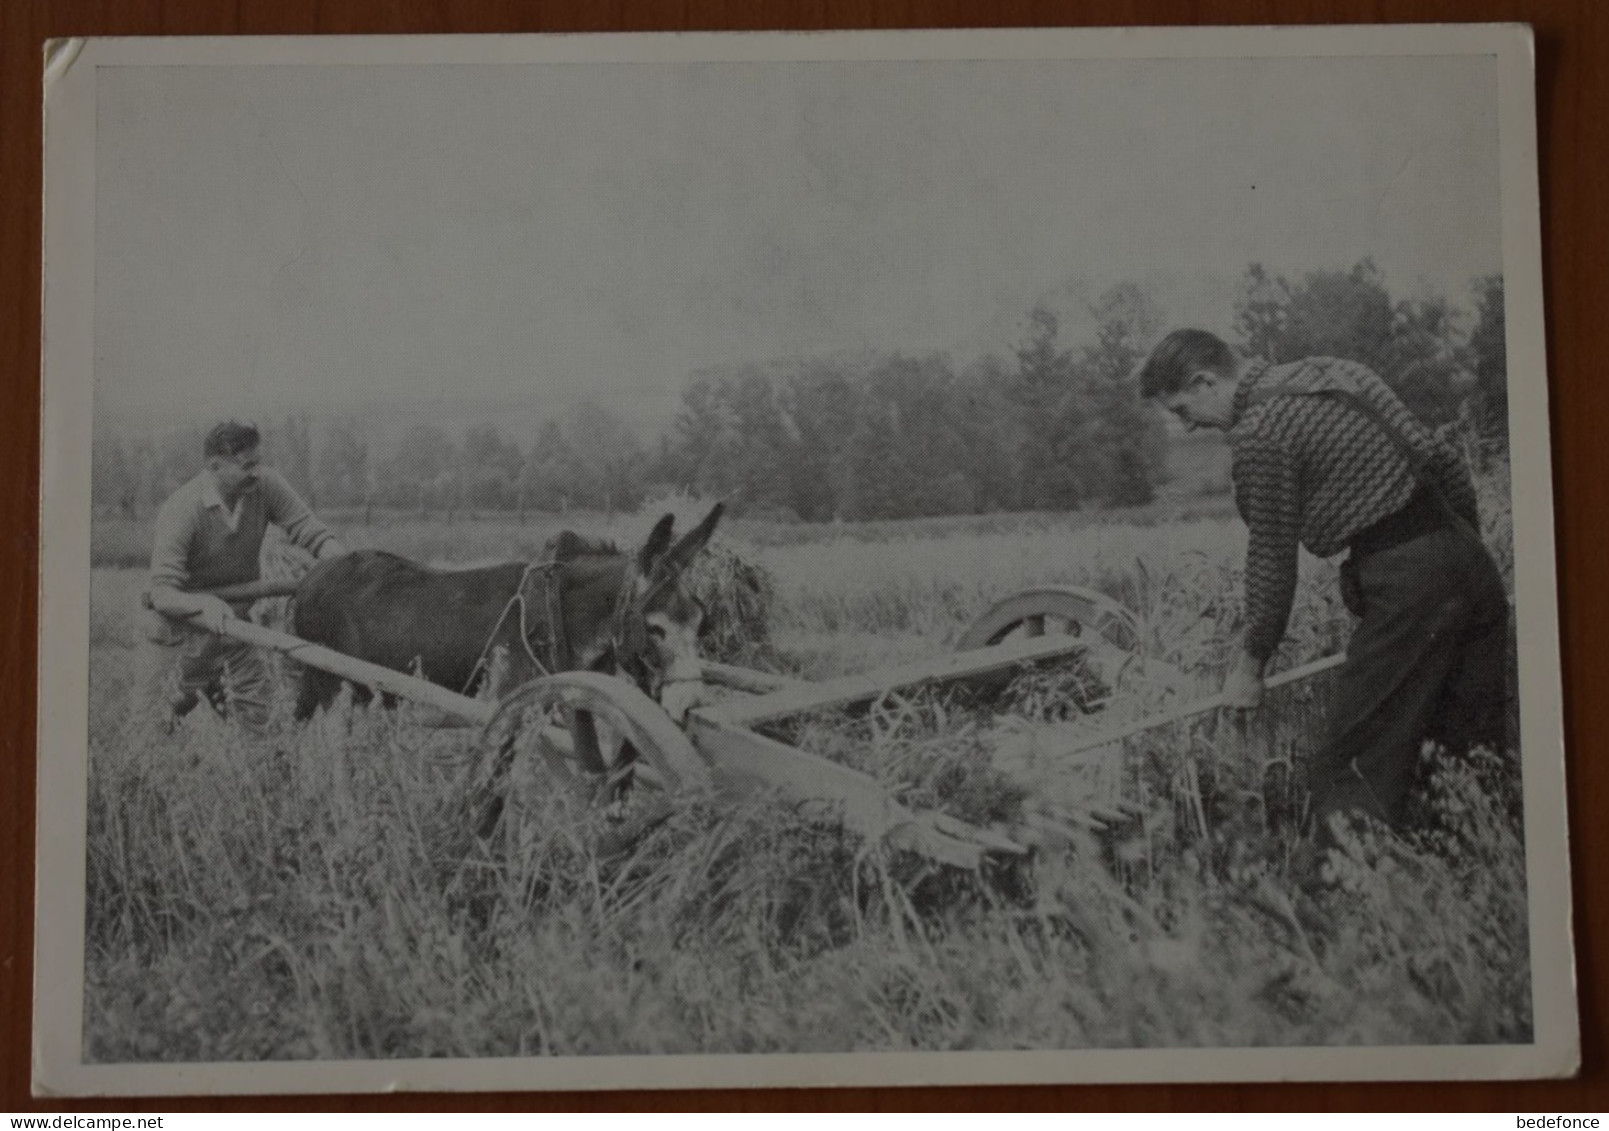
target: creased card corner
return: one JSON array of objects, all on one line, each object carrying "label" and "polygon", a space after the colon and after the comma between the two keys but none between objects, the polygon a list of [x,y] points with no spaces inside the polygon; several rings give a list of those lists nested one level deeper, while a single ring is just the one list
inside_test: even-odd
[{"label": "creased card corner", "polygon": [[80,55],[85,45],[85,39],[81,37],[68,37],[47,40],[44,45],[44,85],[47,92],[69,72]]}]

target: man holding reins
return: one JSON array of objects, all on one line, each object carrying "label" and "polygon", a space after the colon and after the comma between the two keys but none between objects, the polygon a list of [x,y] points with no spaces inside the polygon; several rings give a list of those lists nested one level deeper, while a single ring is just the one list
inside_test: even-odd
[{"label": "man holding reins", "polygon": [[[260,433],[252,424],[227,421],[212,427],[203,444],[204,469],[170,496],[157,514],[154,528],[150,584],[144,598],[144,636],[136,696],[138,709],[156,711],[165,726],[189,712],[205,694],[216,708],[257,732],[266,724],[268,712],[267,666],[257,648],[218,634],[230,617],[244,617],[251,601],[234,604],[202,591],[259,579],[261,546],[269,523],[279,526],[291,542],[321,559],[342,554],[345,549],[278,472],[260,463]],[[196,628],[174,621],[173,616],[187,618]]]},{"label": "man holding reins", "polygon": [[1295,593],[1299,543],[1321,558],[1350,551],[1342,567],[1342,597],[1359,618],[1337,679],[1324,743],[1311,764],[1312,815],[1322,845],[1337,815],[1365,814],[1393,826],[1402,825],[1421,743],[1428,737],[1456,750],[1503,743],[1506,713],[1505,662],[1508,604],[1500,571],[1480,537],[1476,495],[1458,453],[1440,443],[1374,372],[1351,361],[1318,357],[1281,365],[1239,357],[1217,336],[1195,328],[1173,331],[1156,346],[1140,370],[1141,394],[1160,401],[1190,429],[1209,426],[1228,433],[1236,505],[1248,528],[1244,637],[1223,689],[1226,705],[1250,710],[1261,703],[1265,667],[1284,635]]}]

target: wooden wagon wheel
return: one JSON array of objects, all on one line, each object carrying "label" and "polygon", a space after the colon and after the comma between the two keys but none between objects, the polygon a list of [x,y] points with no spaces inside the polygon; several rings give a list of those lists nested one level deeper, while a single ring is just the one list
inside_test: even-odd
[{"label": "wooden wagon wheel", "polygon": [[[1068,637],[1105,645],[1106,661],[1097,665],[1105,669],[1103,680],[1110,684],[1118,680],[1140,653],[1141,633],[1137,617],[1124,606],[1101,593],[1080,587],[1064,585],[1040,587],[1016,593],[997,602],[974,621],[957,643],[960,651],[986,648],[1026,638]],[[1011,683],[1011,672],[1001,672],[969,681],[976,690],[985,694],[997,694]]]},{"label": "wooden wagon wheel", "polygon": [[539,788],[559,791],[567,800],[598,809],[613,819],[599,849],[606,854],[625,847],[673,811],[676,793],[710,787],[710,769],[666,712],[633,684],[602,673],[579,671],[539,678],[506,695],[480,736],[486,769],[476,789],[482,801],[476,824],[481,836],[491,836],[499,823],[510,824],[509,802],[516,798],[523,772],[529,770]]},{"label": "wooden wagon wheel", "polygon": [[1125,651],[1136,652],[1140,650],[1141,636],[1138,618],[1123,605],[1099,592],[1075,586],[1063,585],[1041,587],[1017,593],[998,602],[976,619],[960,639],[958,647],[963,651],[997,645],[1009,639],[1053,635],[1083,636],[1091,631],[1100,640]]}]

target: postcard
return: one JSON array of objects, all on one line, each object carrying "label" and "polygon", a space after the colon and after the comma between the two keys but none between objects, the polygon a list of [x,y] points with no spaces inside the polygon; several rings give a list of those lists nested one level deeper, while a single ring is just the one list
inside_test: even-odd
[{"label": "postcard", "polygon": [[1508,1078],[1570,1075],[1578,1066],[1540,262],[1533,45],[1525,26],[57,40],[47,46],[35,1091],[50,1095],[1067,1082]]}]

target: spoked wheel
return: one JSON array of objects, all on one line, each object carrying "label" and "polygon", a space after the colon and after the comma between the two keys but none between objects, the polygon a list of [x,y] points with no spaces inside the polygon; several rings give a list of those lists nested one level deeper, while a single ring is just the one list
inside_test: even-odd
[{"label": "spoked wheel", "polygon": [[667,713],[634,685],[615,677],[593,672],[568,672],[535,680],[507,695],[482,733],[481,746],[486,770],[477,784],[481,802],[476,831],[489,838],[502,826],[512,844],[518,844],[525,815],[522,798],[547,799],[580,810],[599,835],[598,850],[605,855],[624,849],[674,811],[676,795],[710,786],[709,768]]},{"label": "spoked wheel", "polygon": [[1075,586],[1049,586],[1024,591],[1001,600],[979,617],[961,638],[958,647],[963,651],[999,644],[1011,639],[1052,635],[1089,636],[1125,651],[1136,652],[1140,650],[1141,634],[1137,617],[1124,606],[1101,593]]},{"label": "spoked wheel", "polygon": [[[958,641],[959,651],[985,648],[1025,638],[1066,637],[1088,641],[1092,645],[1089,658],[1112,685],[1123,672],[1131,659],[1140,655],[1142,636],[1138,619],[1128,608],[1099,592],[1075,586],[1047,586],[1020,592],[1001,600],[978,617]],[[975,688],[994,694],[1010,683],[1010,673],[1001,673],[973,681]]]}]

